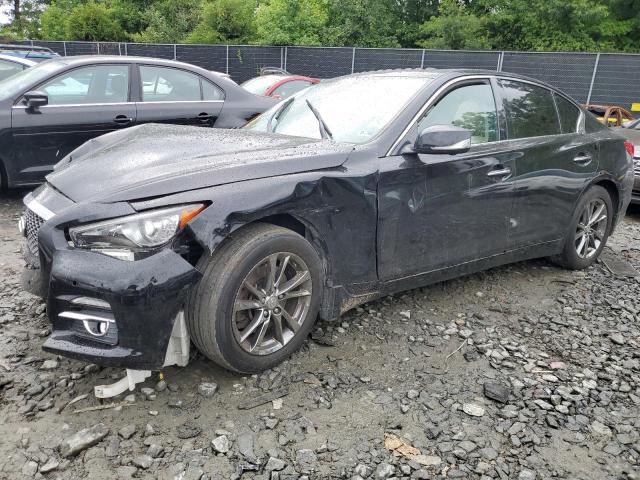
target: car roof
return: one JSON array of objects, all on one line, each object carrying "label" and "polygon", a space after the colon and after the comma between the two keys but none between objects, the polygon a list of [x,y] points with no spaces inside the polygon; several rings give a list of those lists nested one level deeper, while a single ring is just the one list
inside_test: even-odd
[{"label": "car roof", "polygon": [[33,66],[37,64],[38,63],[28,58],[10,55],[5,55],[0,53],[0,59],[8,61],[26,66]]},{"label": "car roof", "polygon": [[474,75],[508,78],[530,82],[542,86],[566,96],[558,88],[540,80],[515,73],[483,69],[450,69],[428,68],[421,69],[417,68],[411,69],[393,69],[377,70],[355,73],[350,75],[364,77],[384,76],[395,77],[407,77],[435,79],[448,77],[450,79]]}]

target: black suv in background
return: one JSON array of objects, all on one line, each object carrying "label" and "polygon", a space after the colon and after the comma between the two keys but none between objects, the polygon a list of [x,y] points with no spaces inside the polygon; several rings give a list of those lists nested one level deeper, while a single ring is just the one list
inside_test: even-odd
[{"label": "black suv in background", "polygon": [[229,128],[238,127],[276,103],[273,99],[252,95],[228,78],[195,66],[175,61],[137,57],[105,56],[83,56],[49,60],[0,82],[0,181],[2,186],[14,187],[40,184],[58,161],[90,139],[115,130],[149,122]]}]

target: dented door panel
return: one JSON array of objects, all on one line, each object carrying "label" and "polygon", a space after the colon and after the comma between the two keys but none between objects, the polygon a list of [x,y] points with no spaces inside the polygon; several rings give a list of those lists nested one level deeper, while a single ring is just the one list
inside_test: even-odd
[{"label": "dented door panel", "polygon": [[469,153],[458,155],[420,155],[410,154],[387,158],[380,175],[378,250],[380,278],[386,280],[431,271],[503,252],[507,249],[507,229],[513,201],[513,186],[509,174],[502,176],[489,176],[490,171],[508,169],[515,172],[514,156],[509,152],[502,152],[497,143],[475,146]]}]

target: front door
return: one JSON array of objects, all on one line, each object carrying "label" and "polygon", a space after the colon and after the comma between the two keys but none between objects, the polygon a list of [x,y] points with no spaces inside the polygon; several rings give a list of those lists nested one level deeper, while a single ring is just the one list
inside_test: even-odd
[{"label": "front door", "polygon": [[25,184],[41,182],[46,174],[52,171],[54,165],[74,149],[93,138],[106,133],[133,125],[136,117],[135,103],[129,102],[129,89],[130,67],[126,65],[98,65],[77,68],[66,72],[46,82],[37,89],[47,94],[49,104],[34,110],[28,109],[19,98],[12,109],[12,152],[16,171],[11,173],[16,182]]},{"label": "front door", "polygon": [[176,68],[147,65],[140,65],[141,91],[141,100],[137,105],[137,123],[145,123],[149,122],[201,126],[209,127],[213,126],[222,109],[224,102],[224,92],[217,86],[207,80],[192,72]]},{"label": "front door", "polygon": [[379,277],[384,281],[432,271],[503,253],[507,248],[507,233],[513,198],[512,177],[515,173],[514,157],[509,151],[502,151],[495,98],[489,79],[457,84],[447,91],[429,108],[413,129],[416,133],[432,125],[454,125],[472,130],[472,147],[467,153],[453,155],[431,154],[407,154],[383,158],[378,190],[379,215],[378,232]]}]

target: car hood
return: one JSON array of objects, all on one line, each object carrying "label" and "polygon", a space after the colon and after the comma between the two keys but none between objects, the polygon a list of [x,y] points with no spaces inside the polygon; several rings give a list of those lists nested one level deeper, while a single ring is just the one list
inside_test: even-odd
[{"label": "car hood", "polygon": [[145,124],[101,136],[86,143],[64,158],[46,178],[49,183],[75,202],[105,202],[126,201],[159,196],[234,182],[336,167],[343,163],[354,146],[321,140],[255,132],[247,130],[229,130],[171,125]]}]

